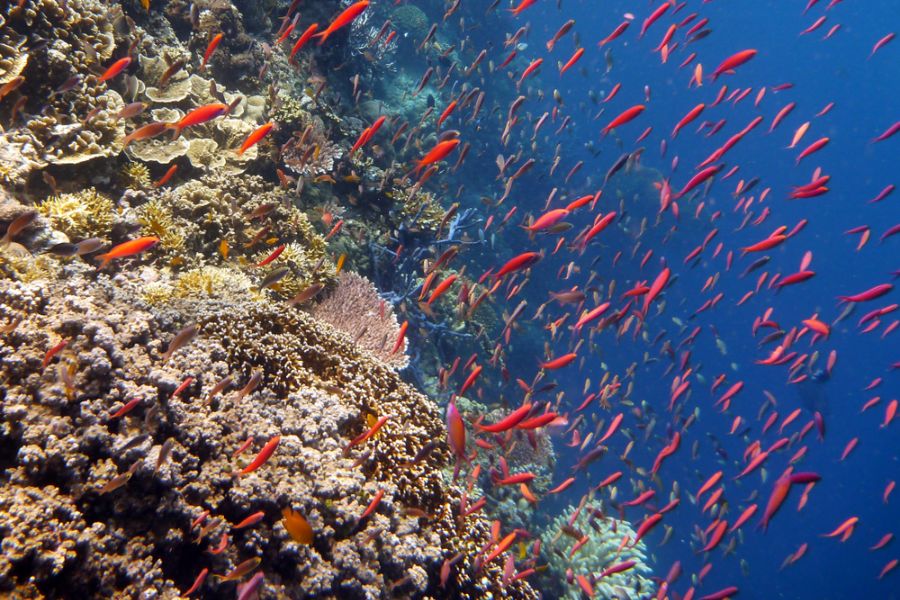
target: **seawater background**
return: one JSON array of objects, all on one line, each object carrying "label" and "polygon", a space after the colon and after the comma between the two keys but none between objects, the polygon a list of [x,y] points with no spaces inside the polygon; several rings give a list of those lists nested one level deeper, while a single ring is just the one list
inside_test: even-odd
[{"label": "seawater background", "polygon": [[[509,51],[502,48],[503,35],[531,22],[515,77],[533,58],[544,57],[539,84],[548,95],[542,102],[531,92],[519,115],[531,110],[534,120],[552,106],[551,91],[558,87],[564,100],[559,120],[544,125],[541,140],[568,114],[574,119],[567,131],[538,144],[538,166],[517,183],[507,206],[517,203],[520,213],[539,213],[550,190],[557,185],[571,198],[597,190],[605,172],[622,152],[635,150],[634,139],[648,126],[653,126],[641,164],[659,170],[677,192],[693,173],[696,165],[759,114],[765,120],[726,155],[724,172],[739,164],[739,173],[712,186],[705,214],[722,209],[718,234],[695,269],[681,263],[712,227],[708,222],[691,222],[696,202],[682,201],[680,231],[664,245],[659,234],[648,233],[634,259],[629,258],[634,241],[626,232],[607,230],[579,261],[586,273],[570,282],[556,280],[556,271],[570,259],[566,253],[542,261],[524,292],[530,312],[552,292],[585,281],[588,264],[602,254],[596,267],[603,281],[617,280],[617,296],[639,280],[653,280],[665,255],[679,280],[666,291],[666,311],[649,322],[651,338],[663,327],[675,345],[697,324],[703,329],[692,349],[691,364],[706,377],[706,386],[694,381],[688,407],[700,406],[701,418],[683,436],[680,450],[662,466],[664,489],[657,492],[658,506],[665,503],[673,481],[680,482],[682,503],[662,521],[676,528],[671,541],[661,548],[662,526],[647,537],[658,577],[664,577],[673,561],[681,560],[685,573],[673,588],[682,594],[704,563],[690,537],[697,523],[704,528],[711,520],[686,499],[716,470],[725,469],[729,521],[736,519],[755,489],[760,511],[744,528],[736,553],[723,558],[720,546],[709,559],[715,564],[697,596],[737,584],[742,598],[898,598],[896,570],[879,583],[875,578],[884,564],[898,556],[896,541],[877,553],[867,551],[887,531],[897,532],[897,492],[886,507],[880,499],[888,480],[900,478],[898,424],[880,430],[886,402],[900,394],[900,378],[887,367],[899,358],[897,331],[882,341],[880,333],[895,317],[891,315],[875,333],[859,335],[855,323],[868,310],[897,301],[897,293],[861,307],[834,329],[830,340],[817,344],[821,367],[829,349],[837,350],[838,362],[827,388],[826,440],[820,444],[812,431],[804,440],[809,452],[795,469],[823,475],[802,512],[796,510],[803,486],[796,486],[765,534],[755,528],[775,480],[799,445],[780,452],[766,462],[767,481],[761,484],[759,472],[733,483],[744,448],[761,434],[756,414],[768,389],[778,400],[779,422],[762,437],[764,448],[776,441],[780,420],[800,404],[796,389],[785,382],[786,369],[754,365],[775,347],[758,348],[750,330],[753,318],[772,306],[775,318],[786,330],[816,312],[828,323],[840,313],[835,296],[855,293],[889,280],[897,267],[899,236],[878,243],[881,233],[900,220],[897,192],[875,206],[866,203],[897,177],[900,139],[873,145],[869,141],[896,121],[900,81],[900,43],[896,39],[867,61],[873,43],[897,27],[900,2],[842,2],[826,13],[824,0],[803,16],[804,1],[689,2],[675,17],[669,12],[638,41],[641,22],[658,3],[564,1],[559,11],[554,2],[540,1],[517,18],[504,14],[488,16],[470,34],[476,46],[494,44],[490,56],[497,65]],[[638,444],[630,458],[647,469],[667,438],[669,385],[674,374],[661,377],[668,360],[638,367],[634,399],[645,400],[659,421],[649,444]],[[626,339],[618,344],[609,330],[597,339],[601,349],[580,373],[573,367],[555,374],[572,408],[580,401],[584,377],[600,380],[600,358],[617,374],[642,357],[646,345]],[[695,10],[708,19],[712,35],[672,54],[665,66],[652,51],[669,26]],[[776,293],[765,289],[742,307],[734,306],[762,271],[793,273],[807,249],[813,252],[814,279]],[[770,264],[744,279],[737,278],[756,256],[740,258],[738,248],[763,239],[780,224],[792,228],[801,218],[810,221],[800,234],[772,252]],[[737,181],[762,178],[752,195],[771,187],[766,204],[773,212],[762,225],[735,232],[744,215],[733,211]],[[696,61],[708,76],[724,58],[747,47],[760,52],[736,74],[694,90],[687,87]],[[470,157],[463,178],[469,188],[483,191],[493,174],[486,164],[501,150],[492,133],[484,134],[478,166]],[[587,53],[567,74],[559,78],[556,61],[566,62],[576,46],[571,32],[548,54],[543,44],[570,17]],[[624,108],[644,101],[644,85],[650,86],[651,99],[643,116],[602,141],[598,130]],[[832,176],[828,195],[806,200],[786,200],[791,187],[809,182],[816,165]],[[624,466],[618,458],[627,440],[617,434],[608,456],[590,466],[589,481],[595,483]],[[628,10],[638,17],[623,36],[611,44],[614,67],[607,76],[603,52],[595,43],[610,33]],[[537,358],[531,345],[518,344],[508,362],[514,375],[530,381]],[[672,141],[664,158],[658,147],[679,119],[699,102],[708,104],[705,113]],[[587,485],[581,477],[566,496],[540,505],[548,520],[583,494]],[[627,204],[634,228],[644,215],[652,222],[659,207],[656,195]],[[709,108],[721,86],[754,88],[743,102]],[[713,411],[712,403],[738,379],[746,383],[726,416]],[[598,120],[588,91],[608,92],[617,81],[623,88]],[[820,537],[854,514],[861,521],[847,543]],[[522,233],[509,227],[503,234],[509,256],[533,247]],[[564,479],[578,455],[559,441],[557,481]],[[727,118],[727,125],[711,140],[694,132],[701,121]],[[823,135],[832,140],[824,150],[794,166],[798,152]],[[843,235],[845,229],[870,224],[873,239],[857,254],[858,236]],[[688,322],[688,316],[719,290],[726,294],[717,307]],[[766,133],[775,114],[791,100],[798,106],[772,134]],[[751,427],[745,438],[727,435],[735,414],[741,414]],[[806,556],[780,573],[781,562],[804,542],[810,543]],[[546,177],[555,145],[562,142],[564,159],[553,177]],[[795,150],[786,150],[795,129],[808,119],[812,125]],[[713,293],[699,294],[705,279],[717,271],[723,272]],[[858,435],[860,444],[845,462],[838,461],[846,442]],[[824,13],[828,17],[821,29],[802,37],[797,35]],[[566,187],[561,180],[578,159],[586,164]],[[729,381],[711,396],[708,386],[723,371]],[[861,416],[861,404],[878,394],[882,403]],[[597,207],[604,212],[617,208],[618,200],[605,196]],[[784,434],[797,432],[812,416],[806,411]],[[633,507],[625,513],[635,525],[647,510]],[[688,68],[676,68],[691,50],[699,56]],[[576,232],[587,223],[588,213],[571,217]],[[643,271],[637,265],[648,247],[655,253]],[[885,379],[872,393],[861,391],[875,376]],[[725,274],[725,253],[735,250],[734,267]],[[769,88],[758,109],[752,104],[761,86]],[[714,330],[728,348],[724,357],[714,344]],[[625,257],[610,271],[612,255],[620,248]],[[620,500],[632,497],[630,488],[620,480]],[[830,40],[821,39],[836,22],[842,26]],[[826,116],[813,118],[828,102],[836,104]],[[681,337],[672,316],[689,323]],[[699,458],[691,461],[691,444],[700,440]],[[790,82],[794,88],[773,94],[771,87]],[[726,246],[717,259],[711,253],[720,240]],[[515,94],[500,101],[502,117]],[[673,175],[669,165],[676,154],[681,162]],[[549,251],[556,239],[538,240]],[[564,335],[555,353],[567,352]],[[487,263],[508,258],[501,251]],[[533,120],[518,126],[530,132]],[[585,146],[593,141],[596,158]]]}]

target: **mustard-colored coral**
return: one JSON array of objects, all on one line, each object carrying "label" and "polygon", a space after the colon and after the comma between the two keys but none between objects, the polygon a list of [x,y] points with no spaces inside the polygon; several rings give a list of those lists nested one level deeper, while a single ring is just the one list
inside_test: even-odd
[{"label": "mustard-colored coral", "polygon": [[139,190],[147,188],[150,183],[150,173],[148,168],[143,163],[133,162],[129,162],[122,170],[122,176],[125,182],[126,187],[133,190]]},{"label": "mustard-colored coral", "polygon": [[185,238],[181,227],[172,214],[169,208],[160,199],[155,199],[142,206],[138,209],[138,221],[142,226],[142,233],[159,237],[161,247],[173,253],[183,250],[185,243]]},{"label": "mustard-colored coral", "polygon": [[65,193],[48,198],[38,206],[38,211],[43,215],[49,218],[53,227],[74,238],[82,238],[107,235],[111,229],[115,219],[114,212],[114,205],[111,199],[91,187],[74,193]]}]

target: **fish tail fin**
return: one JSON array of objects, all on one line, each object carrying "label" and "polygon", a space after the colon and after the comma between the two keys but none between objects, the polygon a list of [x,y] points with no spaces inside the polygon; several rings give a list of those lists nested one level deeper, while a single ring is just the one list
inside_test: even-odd
[{"label": "fish tail fin", "polygon": [[171,141],[177,140],[180,136],[181,132],[181,128],[176,124],[167,124],[167,128],[172,128],[172,134]]},{"label": "fish tail fin", "polygon": [[97,257],[103,260],[97,268],[98,271],[106,267],[112,259],[108,252],[107,254],[102,254]]},{"label": "fish tail fin", "polygon": [[317,43],[318,46],[322,46],[329,36],[330,32],[326,30],[326,31],[321,32],[312,36],[314,38],[320,38],[318,42]]}]

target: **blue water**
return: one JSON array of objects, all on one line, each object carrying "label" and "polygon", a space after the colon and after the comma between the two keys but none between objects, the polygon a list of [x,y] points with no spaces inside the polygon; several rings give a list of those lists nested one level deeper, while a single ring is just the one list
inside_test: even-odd
[{"label": "blue water", "polygon": [[[804,1],[690,2],[676,15],[670,10],[638,40],[641,22],[659,3],[563,1],[559,9],[554,2],[540,1],[517,18],[496,12],[469,34],[476,48],[494,45],[490,58],[499,64],[509,51],[502,48],[503,36],[530,22],[526,45],[512,65],[516,77],[533,58],[545,58],[539,77],[525,80],[521,145],[539,164],[515,185],[511,199],[497,210],[497,220],[515,203],[519,214],[540,214],[551,188],[560,187],[553,208],[600,188],[604,174],[620,154],[637,149],[636,137],[652,126],[640,164],[670,180],[674,193],[696,172],[693,167],[759,114],[764,121],[725,155],[723,168],[705,197],[680,200],[680,221],[667,212],[659,229],[644,234],[641,247],[631,259],[637,225],[644,216],[653,223],[660,204],[656,193],[628,199],[629,234],[621,220],[580,258],[564,250],[550,257],[556,236],[529,241],[525,234],[508,227],[497,244],[496,266],[521,251],[542,247],[549,255],[537,265],[523,294],[529,301],[528,314],[552,292],[584,284],[594,259],[599,283],[617,282],[616,298],[639,280],[653,281],[665,262],[678,278],[665,292],[666,309],[645,324],[651,341],[661,329],[674,347],[699,326],[696,342],[675,352],[692,351],[688,365],[705,378],[705,384],[692,377],[691,394],[675,418],[667,409],[672,379],[680,370],[662,374],[672,361],[628,333],[617,341],[612,327],[593,339],[597,346],[582,367],[573,366],[549,376],[566,392],[562,407],[571,411],[581,402],[584,377],[599,381],[601,359],[616,374],[638,361],[631,398],[646,407],[640,421],[628,413],[625,424],[640,440],[629,458],[648,470],[657,452],[696,407],[701,418],[682,434],[681,448],[663,464],[656,508],[665,504],[674,482],[679,483],[681,504],[662,521],[676,530],[664,547],[662,526],[647,536],[657,576],[663,577],[676,560],[685,572],[671,587],[679,598],[705,563],[714,565],[694,598],[734,585],[743,599],[899,598],[897,570],[876,581],[880,569],[899,554],[896,540],[876,553],[867,550],[887,532],[897,532],[896,492],[885,505],[881,497],[887,483],[899,475],[897,422],[880,429],[888,401],[900,395],[900,376],[890,365],[900,359],[897,330],[882,340],[881,334],[898,314],[886,315],[876,331],[862,334],[856,323],[867,311],[899,301],[897,291],[861,306],[834,327],[829,338],[810,347],[808,335],[794,346],[799,353],[819,351],[819,368],[833,349],[838,357],[831,379],[820,386],[827,397],[825,442],[817,441],[815,428],[802,440],[768,457],[765,484],[757,471],[739,482],[731,480],[743,467],[743,450],[756,439],[767,449],[777,440],[781,420],[799,406],[804,410],[783,435],[794,435],[812,418],[783,367],[756,365],[778,345],[756,346],[771,328],[752,336],[751,324],[771,306],[773,319],[787,330],[815,314],[830,324],[842,313],[836,298],[891,281],[899,265],[900,235],[879,243],[878,236],[900,220],[896,192],[874,206],[867,202],[898,178],[900,135],[875,145],[869,142],[900,118],[900,42],[893,40],[867,61],[873,43],[897,27],[900,2],[840,2],[826,12],[824,0],[803,15]],[[724,470],[729,523],[753,500],[760,510],[743,528],[733,554],[722,556],[732,534],[707,558],[695,553],[702,545],[691,534],[713,521],[688,499],[713,472]],[[797,484],[765,533],[756,528],[774,483],[802,444],[809,448],[794,470],[821,474],[802,512],[797,509],[803,486]],[[492,120],[483,124],[484,151],[470,158],[462,176],[469,186],[484,191],[497,152],[514,153],[519,146],[499,148],[486,132],[502,126],[515,91],[507,89]],[[653,50],[668,27],[695,11],[709,19],[710,36],[673,52],[666,65]],[[809,220],[803,231],[768,253],[772,261],[743,280],[738,275],[759,255],[740,258],[740,248],[764,239],[780,224],[792,229],[802,219]],[[765,286],[741,307],[735,305],[763,273],[795,273],[806,251],[812,251],[814,278],[776,293]],[[749,196],[771,188],[763,205],[771,211],[764,223],[739,230],[745,212],[735,211],[737,182],[761,178]],[[610,454],[592,465],[587,479],[595,484],[617,469],[638,480],[618,458],[628,440],[618,433],[610,443]],[[515,336],[507,361],[513,376],[530,381],[537,368],[533,345],[516,344]],[[790,188],[808,183],[816,166],[831,178],[827,195],[789,201]],[[757,57],[712,83],[708,76],[725,57],[745,48],[758,49]],[[614,115],[639,102],[648,106],[639,118],[602,140],[599,131]],[[629,10],[637,17],[622,37],[609,44],[614,65],[610,72],[597,41],[609,34]],[[563,96],[557,120],[543,125],[534,154],[527,147],[535,119],[554,106],[553,89]],[[777,399],[778,422],[763,436],[757,414],[767,390]],[[747,99],[710,108],[722,83],[733,89],[753,87]],[[547,513],[580,499],[588,485],[581,475],[565,497],[541,505]],[[675,123],[699,102],[707,103],[706,111],[673,141],[669,135]],[[860,522],[847,542],[821,537],[853,515]],[[725,415],[712,405],[736,380],[746,383]],[[716,226],[719,231],[695,266],[683,265],[683,259]],[[549,54],[543,45],[567,19],[576,19],[576,26]],[[574,32],[587,52],[578,64],[560,77],[556,68],[577,48]],[[794,166],[797,153],[822,135],[831,138],[827,147]],[[728,119],[723,129],[709,140],[695,130],[703,120]],[[579,456],[559,440],[561,482]],[[567,219],[574,224],[570,238],[591,222],[595,214],[581,209]],[[870,241],[857,253],[858,235],[844,235],[846,230],[864,224],[872,228]],[[567,281],[557,279],[558,270],[574,258],[583,270]],[[798,105],[772,133],[767,133],[774,116],[789,101]],[[690,320],[690,314],[720,291],[725,295],[716,307]],[[606,93],[618,82],[622,89],[609,104],[595,104],[589,95]],[[786,149],[795,130],[806,120],[812,126],[794,150]],[[703,88],[687,88],[696,62],[704,64]],[[806,556],[780,572],[782,561],[806,542]],[[597,204],[600,212],[618,209],[619,200],[607,192]],[[553,177],[548,172],[556,144],[562,144],[562,160]],[[657,422],[647,444],[635,423]],[[860,442],[844,463],[839,460],[846,443],[856,436]],[[828,16],[821,28],[803,37],[798,34],[822,15]],[[571,335],[562,335],[552,354],[570,351]],[[580,159],[585,165],[566,186],[561,180]],[[735,415],[743,416],[742,435],[728,435]],[[650,511],[638,506],[625,513],[635,523]],[[544,316],[556,319],[569,310],[553,304]],[[713,291],[700,292],[708,276],[720,274]],[[861,405],[877,395],[882,401],[862,415]],[[710,384],[722,372],[727,381],[711,395]],[[567,115],[573,122],[560,136],[553,133]],[[683,70],[677,67],[693,50],[699,57]],[[692,219],[699,201],[707,203],[700,220]],[[642,270],[638,262],[650,248],[655,252]],[[877,376],[884,381],[872,391],[862,391]],[[622,500],[637,495],[620,482]],[[625,254],[614,269],[610,262],[618,249]],[[674,224],[678,230],[663,244],[663,233]],[[768,88],[757,109],[753,104],[762,86]],[[823,117],[814,116],[831,101],[835,107]],[[726,272],[727,252],[734,251],[734,266]],[[645,350],[660,362],[641,364]],[[605,418],[627,409],[614,403]],[[787,83],[794,87],[773,94],[772,87]],[[841,26],[828,41],[822,39],[836,23]],[[668,140],[667,154],[660,156],[660,139]],[[728,349],[724,356],[716,346],[717,335]],[[722,176],[735,165],[740,169],[723,182]],[[762,209],[757,200],[752,207],[754,221]],[[723,213],[712,225],[709,216],[717,209]],[[712,251],[720,241],[725,246],[715,259]],[[697,459],[690,458],[693,443],[699,442]],[[683,43],[683,28],[672,38]],[[672,317],[687,324],[681,332]],[[504,392],[516,397],[512,384]]]}]

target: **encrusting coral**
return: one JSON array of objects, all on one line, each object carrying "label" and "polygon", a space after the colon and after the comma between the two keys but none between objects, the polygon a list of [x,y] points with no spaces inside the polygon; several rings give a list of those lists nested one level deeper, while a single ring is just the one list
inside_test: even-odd
[{"label": "encrusting coral", "polygon": [[[0,502],[0,530],[8,547],[0,564],[0,588],[28,597],[60,591],[80,596],[145,596],[151,590],[161,598],[174,598],[203,567],[222,574],[250,557],[259,556],[269,591],[290,597],[385,597],[399,593],[421,595],[437,587],[436,575],[443,559],[486,543],[488,524],[471,516],[463,526],[456,521],[457,496],[434,465],[447,464],[450,451],[440,442],[418,463],[413,457],[427,445],[443,438],[438,408],[397,378],[391,369],[300,310],[235,297],[176,300],[154,307],[141,300],[145,276],[137,269],[96,277],[91,269],[72,262],[64,279],[32,285],[0,280],[0,316],[5,322],[22,317],[18,326],[0,337],[0,376],[5,382],[0,440],[8,461],[5,502]],[[463,560],[451,584],[460,597],[485,597],[500,578],[498,562],[486,566],[479,575]],[[250,456],[276,435],[281,441],[270,461],[246,476],[231,475],[250,461],[232,455],[250,436]],[[279,515],[285,506],[302,513],[315,534],[312,545],[297,544],[284,529]],[[164,360],[163,353],[185,323],[196,323],[200,337]],[[349,442],[367,428],[366,414],[389,417],[377,436],[352,448]],[[228,526],[259,510],[265,515],[255,527],[234,531]],[[210,578],[205,585],[219,595],[230,593],[235,584]],[[517,581],[506,589],[512,597],[533,597],[526,583]],[[383,496],[377,510],[363,522],[358,517],[376,494]],[[46,349],[62,340],[68,342],[44,369]],[[198,535],[190,525],[204,510],[210,512]],[[207,553],[228,533],[228,542],[221,554]],[[230,376],[232,384],[211,395],[214,384]],[[129,413],[122,409],[133,398],[140,399]]]}]

